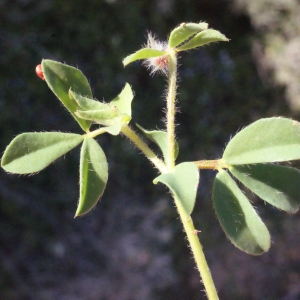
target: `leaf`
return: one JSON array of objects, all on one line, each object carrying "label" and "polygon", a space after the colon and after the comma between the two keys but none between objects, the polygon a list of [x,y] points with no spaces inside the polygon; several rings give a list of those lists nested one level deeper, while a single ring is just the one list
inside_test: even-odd
[{"label": "leaf", "polygon": [[222,227],[226,234],[233,244],[241,250],[249,254],[255,255],[259,255],[267,251],[270,246],[270,236],[266,227],[248,200],[238,187],[234,180],[229,175],[225,170],[221,170],[216,177],[213,188],[213,196],[214,206],[217,216]]},{"label": "leaf", "polygon": [[243,165],[231,166],[229,169],[232,174],[248,188],[262,199],[274,206],[290,213],[298,212],[300,200],[299,190],[300,182],[300,171],[294,168],[271,164],[253,164],[251,165]]},{"label": "leaf", "polygon": [[[161,150],[163,154],[165,162],[167,159],[168,154],[167,139],[167,133],[163,131],[155,130],[157,131],[149,131],[145,129],[141,126],[137,124],[135,125],[152,141],[157,145],[158,145]],[[179,151],[179,147],[177,142],[175,140],[175,159],[177,158]]]},{"label": "leaf", "polygon": [[75,68],[55,61],[49,60],[42,60],[42,67],[45,80],[50,88],[68,110],[79,124],[84,131],[87,131],[91,125],[90,121],[80,119],[74,114],[78,107],[70,98],[68,94],[70,89],[79,95],[86,96],[89,98],[92,98],[92,93],[88,82],[86,78],[81,71]]},{"label": "leaf", "polygon": [[107,104],[103,103],[99,101],[94,100],[87,97],[82,96],[76,93],[70,89],[69,92],[69,97],[75,101],[77,106],[78,106],[83,110],[111,110],[111,107]]},{"label": "leaf", "polygon": [[275,117],[269,118],[261,119],[253,123],[242,130],[233,137],[228,144],[223,154],[223,161],[229,165],[251,164],[267,162],[279,162],[300,159],[300,127],[298,122],[285,118],[280,118]]},{"label": "leaf", "polygon": [[169,39],[168,44],[170,48],[173,48],[177,46],[186,40],[191,36],[196,33],[200,31],[206,30],[208,28],[208,24],[206,23],[198,23],[200,24],[194,23],[182,23],[171,32]]},{"label": "leaf", "polygon": [[115,106],[121,114],[131,117],[131,103],[133,99],[134,96],[131,88],[129,84],[127,82],[124,88],[118,96],[109,103],[110,106],[113,107]]},{"label": "leaf", "polygon": [[1,165],[6,172],[21,174],[25,174],[38,172],[46,167],[55,160],[75,147],[82,142],[83,138],[81,135],[75,134],[55,132],[44,132],[40,133],[24,133],[15,137],[7,147],[2,158]]},{"label": "leaf", "polygon": [[186,43],[176,49],[179,51],[187,50],[202,46],[209,43],[214,42],[225,41],[229,41],[229,39],[227,39],[225,35],[224,35],[218,31],[213,29],[209,29],[202,31]]},{"label": "leaf", "polygon": [[197,166],[192,162],[185,162],[176,166],[171,173],[166,173],[162,174],[153,180],[154,184],[160,182],[166,185],[180,202],[184,209],[187,214],[191,214],[193,210],[196,198],[196,196],[199,180],[199,174]]},{"label": "leaf", "polygon": [[80,162],[80,197],[78,207],[76,212],[75,217],[80,216],[87,213],[95,206],[99,199],[102,195],[105,189],[108,177],[108,166],[107,162],[106,157],[102,149],[97,142],[93,139],[89,137],[85,137],[82,147],[81,151]]},{"label": "leaf", "polygon": [[113,125],[120,122],[119,120],[121,119],[117,111],[112,109],[110,110],[88,110],[90,111],[77,110],[75,113],[77,116],[83,119],[88,120],[104,125]]},{"label": "leaf", "polygon": [[72,99],[75,99],[78,104],[83,110],[80,109],[75,112],[76,116],[86,120],[92,121],[105,126],[109,126],[107,132],[114,135],[119,134],[123,122],[127,124],[131,121],[131,104],[133,97],[133,93],[129,84],[126,84],[124,88],[120,94],[108,104],[106,104],[78,95],[70,90],[69,92]]},{"label": "leaf", "polygon": [[132,54],[126,57],[123,61],[123,65],[125,66],[137,60],[145,59],[155,57],[162,56],[168,53],[166,51],[158,50],[150,48],[143,48]]},{"label": "leaf", "polygon": [[104,130],[108,133],[112,135],[118,135],[120,133],[122,126],[122,124],[120,123],[118,124],[106,127],[103,127]]}]

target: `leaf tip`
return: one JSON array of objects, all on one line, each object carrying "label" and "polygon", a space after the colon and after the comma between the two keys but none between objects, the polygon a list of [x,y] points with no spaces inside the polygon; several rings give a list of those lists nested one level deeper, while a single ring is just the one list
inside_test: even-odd
[{"label": "leaf tip", "polygon": [[81,217],[85,215],[86,213],[85,211],[84,213],[80,212],[80,211],[79,207],[78,207],[75,213],[74,218],[75,219],[79,217]]},{"label": "leaf tip", "polygon": [[124,58],[122,62],[124,67],[125,67],[130,63],[128,59],[128,57]]}]

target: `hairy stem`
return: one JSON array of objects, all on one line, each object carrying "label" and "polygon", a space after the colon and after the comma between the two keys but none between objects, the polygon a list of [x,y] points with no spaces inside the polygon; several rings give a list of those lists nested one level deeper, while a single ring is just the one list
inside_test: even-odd
[{"label": "hairy stem", "polygon": [[141,138],[137,135],[135,131],[131,129],[131,127],[127,125],[123,125],[121,131],[124,135],[134,143],[137,148],[141,150],[146,157],[150,160],[161,173],[166,173],[167,171],[166,167],[162,160],[159,159],[156,155]]},{"label": "hairy stem", "polygon": [[169,55],[169,78],[168,82],[167,105],[167,112],[166,116],[167,122],[167,137],[168,153],[166,162],[169,172],[175,167],[175,113],[176,91],[177,85],[176,87],[177,73],[177,61],[176,52],[171,49]]},{"label": "hairy stem", "polygon": [[101,127],[101,128],[95,130],[91,132],[88,132],[84,135],[90,136],[89,137],[93,138],[101,134],[106,133],[106,132],[105,128]]},{"label": "hairy stem", "polygon": [[[186,213],[182,206],[180,201],[174,197],[176,206],[185,230],[194,258],[205,288],[209,300],[215,300],[219,299],[217,293],[214,283],[199,240],[198,236],[192,221],[191,216]],[[166,162],[169,173],[175,168],[175,114],[176,110],[175,106],[176,100],[176,96],[177,64],[177,59],[175,50],[171,49],[169,53],[169,78],[168,83],[167,106],[167,136],[168,154]],[[211,164],[215,166],[215,163]]]},{"label": "hairy stem", "polygon": [[201,245],[198,236],[199,231],[195,230],[195,228],[191,216],[186,213],[182,206],[180,201],[175,198],[175,203],[177,207],[180,217],[184,227],[185,232],[187,236],[190,246],[192,252],[198,269],[204,285],[207,296],[209,300],[219,300],[217,293],[210,271]]},{"label": "hairy stem", "polygon": [[194,161],[194,162],[200,170],[201,169],[207,169],[218,170],[226,168],[229,168],[229,164],[228,166],[222,159],[217,159],[219,160],[206,160]]}]

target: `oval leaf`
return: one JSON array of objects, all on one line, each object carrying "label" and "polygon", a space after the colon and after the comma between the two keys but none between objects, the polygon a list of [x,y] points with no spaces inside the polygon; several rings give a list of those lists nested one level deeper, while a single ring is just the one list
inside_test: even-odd
[{"label": "oval leaf", "polygon": [[70,89],[69,92],[69,97],[77,103],[75,104],[81,108],[81,109],[86,110],[111,110],[111,107],[107,104],[103,103],[99,101],[94,100],[87,97],[82,96],[76,93]]},{"label": "oval leaf", "polygon": [[186,43],[176,49],[179,51],[187,50],[202,46],[209,43],[214,42],[225,41],[229,41],[229,39],[227,39],[225,35],[224,35],[218,31],[213,29],[208,29],[199,33],[194,37]]},{"label": "oval leaf", "polygon": [[7,147],[2,158],[1,165],[7,172],[21,174],[25,174],[38,172],[45,168],[52,162],[72,149],[82,142],[83,138],[81,135],[75,134],[55,132],[44,132],[40,133],[24,133],[16,137]]},{"label": "oval leaf", "polygon": [[[164,160],[167,161],[168,152],[167,141],[167,134],[166,132],[157,130],[153,131],[149,131],[145,129],[141,126],[137,124],[135,125],[152,141],[157,145],[158,145],[162,152],[164,157]],[[179,151],[179,147],[177,142],[175,140],[175,159],[177,158]]]},{"label": "oval leaf", "polygon": [[111,109],[112,110],[92,110],[84,111],[80,110],[76,111],[76,115],[81,118],[87,120],[88,120],[101,124],[106,125],[110,124],[112,125],[116,123],[120,118],[118,115],[118,112]]},{"label": "oval leaf", "polygon": [[226,234],[233,244],[241,250],[249,254],[255,255],[259,255],[267,251],[270,246],[270,236],[266,227],[248,200],[238,187],[234,181],[225,170],[223,170],[218,173],[214,182],[213,191],[213,196],[214,206],[217,216],[222,227]]},{"label": "oval leaf", "polygon": [[170,48],[173,48],[177,46],[186,40],[191,36],[196,33],[200,31],[206,30],[208,28],[208,24],[206,23],[198,23],[200,24],[194,23],[182,23],[171,32],[169,39],[168,44]]},{"label": "oval leaf", "polygon": [[75,217],[80,216],[87,213],[95,206],[99,199],[102,195],[105,189],[108,177],[108,166],[107,162],[106,157],[102,149],[96,141],[90,137],[86,137],[84,140],[81,151],[80,162],[80,197],[78,207],[76,212]]},{"label": "oval leaf", "polygon": [[110,106],[113,107],[115,106],[121,114],[126,115],[131,117],[131,103],[133,99],[134,96],[131,88],[129,84],[127,82],[124,88],[118,96],[109,103]]},{"label": "oval leaf", "polygon": [[299,190],[300,182],[300,171],[294,168],[271,164],[253,164],[251,165],[243,165],[231,166],[229,169],[232,174],[248,188],[262,199],[274,206],[290,213],[298,212],[300,200]]},{"label": "oval leaf", "polygon": [[197,166],[192,162],[187,162],[177,165],[174,169],[172,173],[166,173],[162,174],[153,180],[154,184],[160,182],[166,185],[180,202],[184,209],[187,214],[191,214],[193,210],[196,198],[196,195],[199,182],[199,174]]},{"label": "oval leaf", "polygon": [[269,118],[261,119],[253,123],[242,130],[231,139],[226,148],[223,154],[223,159],[225,163],[231,165],[250,164],[268,162],[279,162],[300,159],[300,124],[297,122],[289,119],[273,117],[274,118]]},{"label": "oval leaf", "polygon": [[153,57],[163,56],[164,55],[168,53],[166,51],[158,50],[150,48],[143,48],[132,54],[126,57],[123,61],[124,66],[128,65],[128,64],[133,62],[137,60],[145,59]]},{"label": "oval leaf", "polygon": [[84,131],[87,131],[91,125],[90,121],[80,119],[74,114],[78,107],[70,98],[68,94],[70,89],[76,93],[80,95],[87,96],[88,98],[92,98],[92,93],[87,79],[80,70],[75,68],[55,61],[49,60],[42,60],[42,67],[45,80],[50,88],[68,110],[79,124]]}]

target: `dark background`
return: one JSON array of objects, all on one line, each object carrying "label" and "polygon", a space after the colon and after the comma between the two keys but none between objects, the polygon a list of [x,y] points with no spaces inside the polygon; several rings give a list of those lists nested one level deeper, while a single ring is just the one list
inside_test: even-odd
[{"label": "dark background", "polygon": [[[96,99],[109,101],[119,93],[126,82],[130,83],[136,94],[133,104],[133,120],[148,129],[163,128],[165,78],[161,76],[150,77],[146,69],[137,62],[123,69],[122,59],[140,48],[146,41],[147,31],[153,31],[162,41],[179,23],[206,21],[229,38],[231,42],[214,44],[182,54],[180,58],[178,95],[180,111],[177,117],[177,135],[180,147],[178,162],[220,158],[226,143],[235,132],[259,118],[280,115],[299,119],[300,95],[299,75],[300,47],[298,36],[300,29],[300,5],[297,1],[223,0],[136,0],[72,0],[1,0],[0,5],[0,146],[3,151],[12,138],[21,132],[44,131],[81,132],[79,127],[43,82],[35,74],[34,68],[44,58],[54,59],[80,68],[89,80]],[[107,189],[95,209],[85,217],[74,219],[78,196],[78,175],[79,149],[74,150],[35,176],[19,176],[0,173],[0,299],[82,300],[107,299],[129,300],[206,299],[170,196],[162,185],[154,186],[152,181],[156,174],[145,158],[124,138],[103,135],[97,139],[105,151],[109,162],[109,179]],[[252,197],[254,203],[272,235],[272,246],[268,253],[258,257],[249,256],[236,249],[226,238],[219,225],[212,207],[211,188],[215,172],[202,171],[196,207],[193,215],[221,299],[300,300],[300,225],[299,214],[290,216]]]}]

